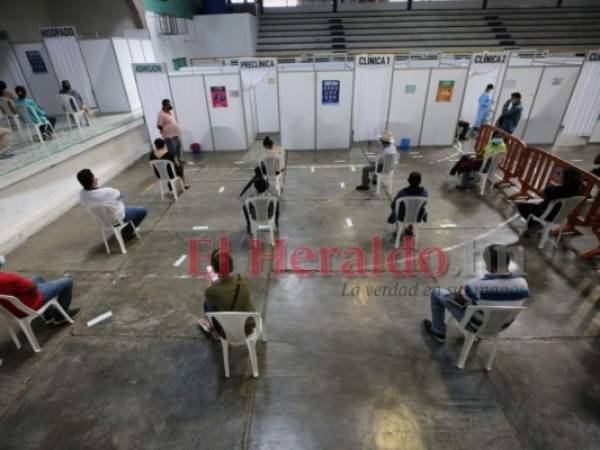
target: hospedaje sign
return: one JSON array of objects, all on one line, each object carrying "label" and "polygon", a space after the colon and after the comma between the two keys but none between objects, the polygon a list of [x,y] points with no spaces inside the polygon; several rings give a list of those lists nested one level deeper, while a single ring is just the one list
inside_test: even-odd
[{"label": "hospedaje sign", "polygon": [[39,29],[41,36],[46,39],[48,38],[67,37],[73,37],[77,38],[76,28],[73,26],[60,26],[58,27],[45,27]]}]

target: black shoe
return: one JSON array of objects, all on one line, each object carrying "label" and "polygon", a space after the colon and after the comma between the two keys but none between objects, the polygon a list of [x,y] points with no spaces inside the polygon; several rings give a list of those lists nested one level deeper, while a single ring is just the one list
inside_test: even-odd
[{"label": "black shoe", "polygon": [[423,319],[423,326],[426,332],[429,333],[434,340],[439,343],[445,343],[445,336],[446,335],[437,333],[432,330],[432,322],[428,319]]},{"label": "black shoe", "polygon": [[456,185],[455,188],[462,191],[468,190],[469,188],[468,186],[458,185]]},{"label": "black shoe", "polygon": [[377,181],[376,178],[373,178],[373,180],[371,182],[372,185],[375,186],[377,185]]},{"label": "black shoe", "polygon": [[356,187],[356,190],[361,191],[367,191],[369,190],[369,186],[368,186],[361,185]]},{"label": "black shoe", "polygon": [[[52,323],[54,325],[61,325],[67,323],[68,323],[67,319],[65,318],[61,315],[53,320]],[[79,308],[75,308],[68,310],[67,313],[72,320],[75,317],[79,314],[80,310]]]}]

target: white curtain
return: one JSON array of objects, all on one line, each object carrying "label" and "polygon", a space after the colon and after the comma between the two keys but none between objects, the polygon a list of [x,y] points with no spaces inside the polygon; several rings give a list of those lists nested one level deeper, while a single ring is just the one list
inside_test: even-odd
[{"label": "white curtain", "polygon": [[[247,119],[251,120],[250,128],[254,131],[250,134],[255,134],[262,131],[275,131],[273,130],[260,130],[259,122],[258,102],[256,88],[264,83],[267,83],[269,78],[273,80],[277,79],[277,60],[270,58],[242,58],[240,61],[240,70],[242,89],[245,93],[244,98]],[[262,67],[244,68],[241,63],[253,61],[267,61],[272,59],[273,67]]]},{"label": "white curtain", "polygon": [[93,108],[97,107],[87,69],[83,59],[79,44],[75,38],[71,36],[64,37],[55,37],[43,39],[60,84],[61,80],[69,80],[72,88],[80,93],[86,105]]},{"label": "white curtain", "polygon": [[11,91],[14,91],[14,86],[21,85],[27,87],[27,84],[23,74],[19,66],[11,45],[7,40],[0,40],[0,80],[5,82]]},{"label": "white curtain", "polygon": [[574,90],[563,122],[564,124],[563,134],[573,136],[590,136],[599,117],[600,113],[600,62],[594,62],[586,61],[583,66],[577,83]]},{"label": "white curtain", "polygon": [[358,58],[366,55],[357,55],[355,62],[355,79],[353,115],[353,121],[354,141],[374,140],[385,129],[387,121],[389,103],[391,92],[391,82],[393,74],[393,55],[382,55],[390,58],[391,64],[371,65],[359,65]]},{"label": "white curtain", "polygon": [[[144,114],[145,120],[151,140],[152,141],[160,136],[160,132],[157,128],[157,123],[158,115],[161,109],[163,99],[172,99],[169,83],[166,72],[166,68],[163,63],[162,72],[149,72],[135,73],[136,82]],[[174,104],[174,109],[178,106]],[[199,111],[200,115],[204,112]]]}]

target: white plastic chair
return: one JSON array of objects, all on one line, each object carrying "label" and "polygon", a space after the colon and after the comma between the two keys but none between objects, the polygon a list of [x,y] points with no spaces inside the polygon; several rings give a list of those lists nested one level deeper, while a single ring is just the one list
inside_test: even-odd
[{"label": "white plastic chair", "polygon": [[86,122],[87,126],[91,125],[90,119],[86,113],[79,106],[77,100],[73,96],[66,94],[58,94],[57,98],[63,109],[64,110],[69,128],[73,127],[72,120],[75,126],[80,130],[82,121]]},{"label": "white plastic chair", "polygon": [[18,350],[21,348],[21,344],[16,334],[11,325],[12,320],[16,321],[26,336],[34,352],[40,352],[41,348],[31,326],[32,321],[43,314],[49,307],[55,307],[58,312],[70,323],[74,323],[70,316],[64,310],[58,302],[57,299],[53,299],[46,303],[39,310],[34,310],[26,306],[16,297],[5,295],[0,295],[0,299],[6,301],[23,313],[25,317],[17,317],[0,303],[0,315],[4,316],[7,320],[7,324],[10,335]]},{"label": "white plastic chair", "polygon": [[463,144],[459,137],[461,133],[461,127],[458,126],[458,123],[455,130],[454,140],[453,141],[452,147],[460,153],[464,152],[463,151]]},{"label": "white plastic chair", "polygon": [[465,340],[457,364],[458,368],[463,369],[467,358],[476,339],[489,340],[493,341],[493,347],[486,363],[486,369],[490,371],[496,352],[498,341],[498,335],[512,323],[518,314],[528,308],[519,306],[485,306],[471,305],[466,308],[465,313],[461,321],[456,323],[465,336]]},{"label": "white plastic chair", "polygon": [[[176,174],[175,166],[171,161],[165,160],[153,160],[149,162],[151,166],[159,174],[159,181],[158,179],[161,195],[161,199],[164,199],[165,194],[172,194],[176,201],[178,198],[178,188],[180,188],[182,192],[186,189],[183,180],[178,176],[175,175]],[[174,178],[170,178],[170,173],[176,176]]]},{"label": "white plastic chair", "polygon": [[494,176],[497,169],[505,153],[500,153],[484,158],[483,163],[480,169],[477,174],[479,178],[480,190],[480,194],[484,196],[487,185],[489,181],[490,186],[490,194],[493,190],[494,186]]},{"label": "white plastic chair", "polygon": [[[42,121],[41,119],[33,109],[31,111],[26,105],[17,103],[15,106],[17,110],[19,116],[24,122],[31,141],[35,142],[34,136],[37,136],[39,141],[43,144],[45,142],[43,138],[42,133],[40,130],[40,125],[46,125],[52,130],[53,135],[55,131],[51,124],[48,120]],[[30,115],[34,115],[36,120],[34,121]],[[32,133],[32,129],[33,131],[35,134]]]},{"label": "white plastic chair", "polygon": [[[254,239],[256,239],[258,231],[269,231],[272,246],[275,246],[275,242],[274,233],[276,229],[275,219],[278,202],[278,198],[268,195],[262,196],[252,197],[245,200],[245,206],[250,219],[251,231]],[[271,208],[272,214],[268,215]],[[252,212],[254,212],[255,217],[254,218]]]},{"label": "white plastic chair", "polygon": [[[262,319],[260,313],[252,312],[215,312],[206,314],[215,329],[215,320],[219,324],[225,333],[225,337],[220,336],[223,354],[225,377],[229,378],[230,374],[229,361],[229,345],[234,346],[246,345],[249,353],[251,362],[253,377],[258,378],[259,374],[256,347],[257,342],[261,338],[266,343],[266,336]],[[250,318],[254,319],[255,327],[252,333],[247,336],[245,332],[245,327],[246,321]]]},{"label": "white plastic chair", "polygon": [[[392,190],[394,170],[396,163],[396,155],[385,153],[379,157],[376,163],[376,169],[373,173],[377,183],[376,191],[379,195],[381,190],[381,185],[384,184],[388,187],[389,192],[393,191]],[[380,163],[382,167],[381,173],[377,171],[377,167]]]},{"label": "white plastic chair", "polygon": [[[413,244],[416,248],[418,239],[419,225],[423,222],[418,222],[418,215],[422,208],[427,204],[427,197],[416,197],[402,197],[396,200],[395,206],[396,222],[396,236],[395,247],[399,247],[400,240],[405,229],[408,225],[412,225],[413,231]],[[404,204],[405,211],[404,220],[400,221],[398,220],[399,214],[400,204]]]},{"label": "white plastic chair", "polygon": [[280,166],[280,161],[278,157],[273,155],[268,155],[260,159],[258,163],[261,171],[261,173],[266,180],[269,181],[275,180],[275,187],[278,195],[280,197],[283,186],[283,173]]},{"label": "white plastic chair", "polygon": [[140,239],[138,232],[138,230],[132,222],[124,223],[122,219],[118,216],[117,211],[113,206],[100,204],[98,205],[84,205],[85,209],[89,212],[99,229],[104,242],[107,253],[110,254],[110,250],[107,239],[113,234],[117,240],[123,254],[127,253],[122,232],[126,226],[131,225],[137,238]]},{"label": "white plastic chair", "polygon": [[[539,250],[543,248],[551,230],[554,226],[559,226],[559,232],[553,245],[558,246],[560,240],[565,226],[569,216],[578,204],[584,200],[585,196],[575,196],[551,201],[544,212],[540,217],[530,214],[526,221],[533,220],[539,223],[543,226],[541,238],[538,245]],[[550,221],[546,219],[558,204],[558,210],[554,218]]]},{"label": "white plastic chair", "polygon": [[8,123],[9,128],[12,128],[14,126],[15,129],[20,132],[22,128],[18,112],[17,114],[13,113],[13,109],[10,106],[15,107],[15,103],[4,97],[0,97],[0,111],[4,116]]}]

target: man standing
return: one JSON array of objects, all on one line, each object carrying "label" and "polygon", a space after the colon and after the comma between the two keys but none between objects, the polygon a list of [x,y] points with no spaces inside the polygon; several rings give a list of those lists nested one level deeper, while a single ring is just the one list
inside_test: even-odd
[{"label": "man standing", "polygon": [[[397,164],[398,160],[398,153],[394,143],[394,138],[391,132],[386,130],[381,133],[378,138],[383,148],[383,154],[394,154],[394,164]],[[362,167],[362,184],[356,187],[356,190],[369,190],[370,187],[371,175],[376,169],[379,174],[383,169],[382,163],[370,162],[369,165]]]},{"label": "man standing", "polygon": [[522,113],[523,108],[521,102],[521,95],[518,91],[511,94],[511,99],[504,104],[502,109],[502,113],[499,118],[496,125],[503,130],[512,134],[517,127]]},{"label": "man standing", "polygon": [[494,86],[492,84],[488,84],[485,90],[478,99],[478,109],[476,117],[473,126],[473,132],[478,132],[484,124],[486,120],[492,104],[493,100],[493,90]]},{"label": "man standing", "polygon": [[158,116],[157,123],[157,127],[160,131],[170,153],[175,157],[181,161],[181,150],[180,129],[172,113],[173,108],[169,99],[164,99],[162,102],[162,108]]}]

